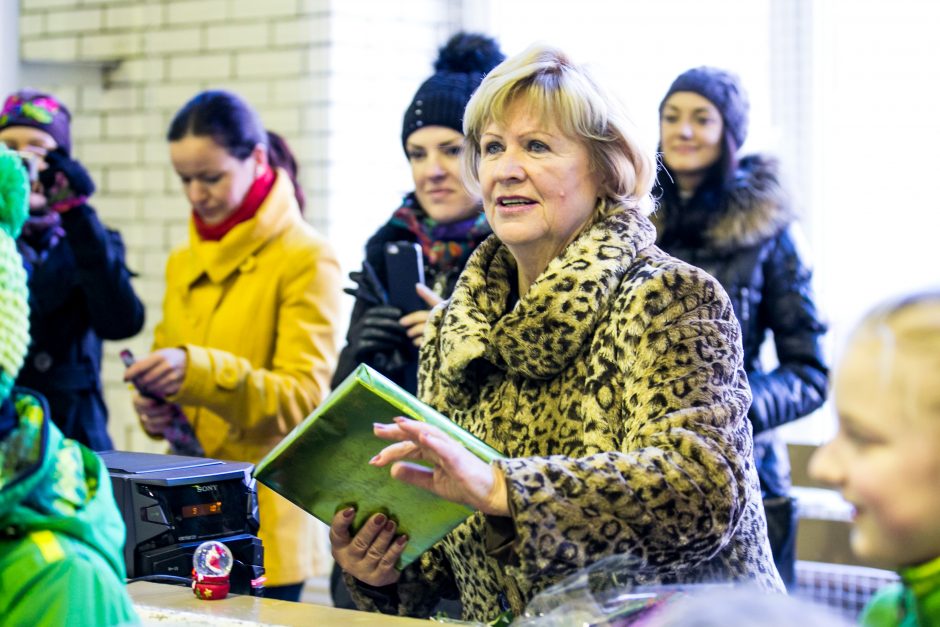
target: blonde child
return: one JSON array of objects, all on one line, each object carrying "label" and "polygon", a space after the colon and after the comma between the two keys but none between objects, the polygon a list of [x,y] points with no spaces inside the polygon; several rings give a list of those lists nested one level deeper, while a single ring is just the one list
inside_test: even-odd
[{"label": "blonde child", "polygon": [[840,424],[836,437],[816,453],[810,463],[810,474],[838,488],[856,510],[850,543],[859,557],[897,564],[902,583],[880,591],[861,615],[863,626],[915,626],[940,625],[940,288],[885,305],[866,316],[849,341],[846,351],[834,378],[834,396]]}]

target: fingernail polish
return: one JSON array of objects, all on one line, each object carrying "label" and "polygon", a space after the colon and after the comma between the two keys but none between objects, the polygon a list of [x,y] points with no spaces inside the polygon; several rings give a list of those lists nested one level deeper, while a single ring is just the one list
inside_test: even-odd
[{"label": "fingernail polish", "polygon": [[395,542],[399,545],[404,545],[409,539],[407,535],[403,533]]},{"label": "fingernail polish", "polygon": [[374,463],[378,462],[379,458],[380,458],[380,454],[373,456],[369,461],[370,464],[374,464]]},{"label": "fingernail polish", "polygon": [[395,525],[394,521],[390,520],[388,520],[384,526],[384,530],[390,532],[394,530],[395,529]]},{"label": "fingernail polish", "polygon": [[342,514],[344,518],[351,518],[355,513],[355,509],[351,507],[349,507],[344,510]]},{"label": "fingernail polish", "polygon": [[375,525],[378,527],[383,527],[387,519],[385,515],[381,514],[377,514],[375,518]]}]

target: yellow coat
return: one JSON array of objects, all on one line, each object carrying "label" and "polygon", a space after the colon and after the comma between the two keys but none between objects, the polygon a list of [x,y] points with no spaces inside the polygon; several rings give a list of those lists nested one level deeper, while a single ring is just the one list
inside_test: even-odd
[{"label": "yellow coat", "polygon": [[[337,352],[335,327],[340,317],[341,272],[337,259],[327,243],[300,215],[289,178],[279,171],[274,187],[253,218],[234,227],[220,242],[203,241],[190,223],[190,243],[174,251],[168,259],[163,317],[155,331],[154,348],[181,347],[188,352],[188,364],[181,390],[169,399],[180,404],[189,417],[208,457],[256,463],[326,397]],[[313,574],[315,519],[259,483],[260,531],[269,586],[299,583]]]}]

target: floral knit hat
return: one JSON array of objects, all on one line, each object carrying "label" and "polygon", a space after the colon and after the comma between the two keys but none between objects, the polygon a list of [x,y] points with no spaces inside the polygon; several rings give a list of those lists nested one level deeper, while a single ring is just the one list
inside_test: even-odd
[{"label": "floral knit hat", "polygon": [[0,148],[0,402],[8,397],[21,368],[29,346],[29,312],[27,279],[22,260],[16,246],[16,240],[28,215],[28,181],[26,172],[18,155],[5,148]]},{"label": "floral knit hat", "polygon": [[49,134],[66,153],[70,153],[71,149],[70,127],[71,115],[67,107],[50,94],[32,89],[27,88],[16,92],[7,97],[0,112],[0,130],[14,126],[27,126],[41,130]]}]

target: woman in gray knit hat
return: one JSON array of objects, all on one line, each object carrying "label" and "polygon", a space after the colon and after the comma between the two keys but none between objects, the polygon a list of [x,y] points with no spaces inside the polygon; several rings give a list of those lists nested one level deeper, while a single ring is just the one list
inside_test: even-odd
[{"label": "woman in gray knit hat", "polygon": [[[754,400],[748,413],[754,432],[754,449],[775,563],[787,587],[795,585],[796,508],[789,497],[790,477],[786,446],[775,433],[774,428],[802,417],[819,408],[826,398],[828,375],[820,344],[826,328],[817,309],[811,285],[811,269],[800,248],[794,211],[780,183],[777,160],[765,155],[738,156],[747,134],[749,101],[736,75],[710,66],[687,70],[674,80],[660,106],[660,147],[663,165],[658,178],[657,244],[667,252],[702,268],[718,279],[728,293],[743,331],[744,362]],[[769,366],[760,359],[763,344],[772,338],[778,363]]]}]

